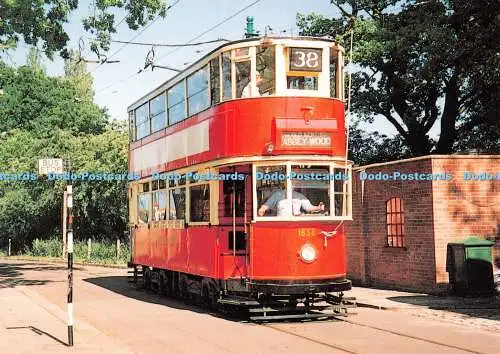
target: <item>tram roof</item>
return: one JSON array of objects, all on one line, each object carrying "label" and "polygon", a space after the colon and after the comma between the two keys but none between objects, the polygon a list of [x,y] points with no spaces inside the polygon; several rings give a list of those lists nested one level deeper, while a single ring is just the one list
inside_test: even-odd
[{"label": "tram roof", "polygon": [[[174,83],[182,76],[186,76],[193,71],[193,68],[208,57],[219,51],[225,47],[247,42],[259,42],[265,39],[274,40],[278,40],[281,42],[289,40],[300,41],[317,41],[335,43],[337,42],[329,37],[296,36],[290,37],[275,37],[270,36],[266,37],[255,37],[238,40],[230,41],[220,45],[181,71],[141,97],[127,107],[127,112],[138,107],[138,104],[144,103],[154,97],[153,93],[157,93],[162,88],[167,88],[170,83]],[[344,49],[339,45],[340,49]]]}]

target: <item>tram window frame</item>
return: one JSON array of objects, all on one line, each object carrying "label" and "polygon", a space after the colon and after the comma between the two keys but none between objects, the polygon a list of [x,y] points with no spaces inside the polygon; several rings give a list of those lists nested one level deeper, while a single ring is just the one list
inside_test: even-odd
[{"label": "tram window frame", "polygon": [[[269,198],[261,201],[258,205],[257,188],[257,169],[260,167],[275,166],[285,166],[286,176],[291,176],[291,172],[292,166],[298,165],[321,166],[329,166],[330,175],[329,194],[329,200],[330,206],[335,205],[334,196],[335,192],[334,185],[334,181],[332,175],[336,169],[340,169],[345,170],[345,165],[333,161],[299,161],[277,162],[266,161],[252,164],[252,168],[253,214],[254,221],[288,221],[339,220],[352,220],[352,168],[349,164],[347,167],[349,178],[346,184],[345,205],[346,215],[336,215],[330,212],[330,215],[294,216],[258,216],[258,210]],[[287,198],[291,199],[293,187],[292,183],[286,183],[286,188]],[[288,177],[284,179],[290,180]]]},{"label": "tram window frame", "polygon": [[[284,52],[286,65],[286,89],[296,92],[307,92],[320,93],[320,74],[327,69],[323,67],[322,63],[324,52],[326,48],[300,47],[290,46],[284,48]],[[292,65],[292,54],[294,50],[299,50],[301,49],[305,51],[310,49],[310,52],[318,55],[317,59],[319,67],[319,70],[300,70]],[[303,88],[293,88],[289,86],[292,78],[295,80],[302,78],[304,86]],[[305,84],[310,78],[313,82],[313,88],[306,88]],[[304,58],[304,66],[308,62]],[[316,53],[319,51],[319,54]]]},{"label": "tram window frame", "polygon": [[[151,134],[150,118],[149,114],[149,101],[143,104],[137,108],[134,112],[135,116],[135,122],[136,140],[139,140]],[[142,135],[142,128],[139,127],[145,127],[144,135]],[[139,111],[140,115],[137,115]],[[141,111],[144,110],[144,113]]]},{"label": "tram window frame", "polygon": [[244,203],[245,199],[245,180],[223,180],[222,183],[223,208],[221,216],[226,218],[233,216],[233,186],[235,186],[236,194],[235,199],[237,200],[236,202],[235,217],[239,218],[244,217],[245,207]]},{"label": "tram window frame", "polygon": [[[271,95],[275,95],[276,91],[276,45],[268,45],[262,44],[255,47],[255,60],[256,72],[259,72],[262,78],[263,82],[262,86],[264,87],[261,96]],[[259,57],[263,57],[269,54],[267,50],[271,50],[271,60],[269,60],[269,63],[264,63],[264,68],[263,63],[259,63]],[[272,80],[269,80],[269,71],[272,75]],[[256,81],[255,80],[256,78],[252,76],[252,80]],[[270,64],[269,68],[265,64]],[[270,81],[271,85],[268,85]]]},{"label": "tram window frame", "polygon": [[[156,189],[151,193],[152,211],[151,210],[152,216],[152,222],[155,222],[167,220],[168,204],[168,193],[166,189]],[[160,195],[162,194],[164,195],[163,200],[165,204],[163,208],[161,208],[161,202]],[[155,201],[158,205],[156,211],[155,209]]]},{"label": "tram window frame", "polygon": [[[168,126],[171,126],[180,122],[187,118],[186,109],[186,81],[187,80],[183,79],[171,87],[167,91],[167,106]],[[172,119],[172,112],[176,112],[175,114],[182,112],[182,116],[174,117],[176,119]]]},{"label": "tram window frame", "polygon": [[[158,131],[164,128],[169,124],[167,124],[166,105],[166,92],[162,92],[149,101],[150,103],[150,110],[151,130],[150,134]],[[159,125],[155,127],[155,122],[162,118],[163,118]],[[153,110],[153,107],[157,108],[159,102],[159,110]]]},{"label": "tram window frame", "polygon": [[[142,224],[147,224],[152,221],[151,220],[151,193],[149,192],[146,192],[142,193],[138,193],[137,200],[137,224],[141,225]],[[141,208],[141,197],[147,197],[147,208]],[[141,219],[141,211],[143,210],[147,210],[146,216],[147,220],[145,221]]]},{"label": "tram window frame", "polygon": [[221,53],[221,68],[220,72],[221,78],[221,102],[227,101],[233,99],[233,74],[232,65],[233,67],[232,58],[232,51],[228,50]]},{"label": "tram window frame", "polygon": [[[210,83],[209,65],[207,64],[187,77],[186,81],[187,93],[187,97],[186,97],[188,109],[188,117],[198,113],[210,107],[210,98],[209,81]],[[197,97],[201,97],[205,100],[201,102],[201,106],[195,106]],[[200,86],[197,81],[201,79],[206,85]],[[193,101],[194,103],[192,107]]]},{"label": "tram window frame", "polygon": [[221,80],[220,59],[220,55],[218,55],[209,61],[209,78],[210,106],[214,106],[221,101]]},{"label": "tram window frame", "polygon": [[[336,177],[335,178],[332,185],[333,203],[333,211],[335,216],[343,217],[347,217],[353,211],[350,211],[352,207],[352,183],[346,183],[346,181],[352,180],[352,170],[349,168],[347,168],[347,174],[345,166],[334,165],[332,174]],[[337,209],[338,201],[337,197],[341,196],[341,212],[337,214]],[[342,190],[341,192],[336,191],[338,186],[341,186]],[[337,179],[337,176],[340,174],[341,179]]]},{"label": "tram window frame", "polygon": [[128,112],[129,120],[129,140],[130,142],[134,142],[136,140],[136,136],[135,134],[136,130],[135,123],[135,112],[136,111],[132,110]]},{"label": "tram window frame", "polygon": [[[187,199],[188,197],[187,192],[187,188],[184,186],[181,187],[169,188],[168,189],[167,203],[168,220],[183,220],[185,223],[187,220]],[[183,216],[182,218],[178,217],[179,214],[177,212],[178,207],[179,206],[175,205],[175,218],[173,217],[172,212],[172,205],[173,201],[175,204],[175,199],[172,194],[175,190],[179,190],[184,193],[183,197],[184,201],[181,205],[183,206]]]},{"label": "tram window frame", "polygon": [[[189,224],[196,225],[204,225],[210,223],[211,217],[211,190],[210,185],[207,181],[203,183],[190,183],[188,187],[189,191]],[[192,191],[201,187],[205,189],[203,194],[208,193],[208,200],[204,200],[204,203],[208,204],[208,214],[200,215],[204,218],[196,221],[193,216],[196,215],[195,209],[200,207],[200,205],[193,201],[193,197],[197,194]]]}]

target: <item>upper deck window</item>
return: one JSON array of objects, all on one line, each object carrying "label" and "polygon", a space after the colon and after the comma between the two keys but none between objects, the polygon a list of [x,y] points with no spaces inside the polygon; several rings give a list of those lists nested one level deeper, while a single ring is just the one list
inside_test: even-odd
[{"label": "upper deck window", "polygon": [[150,104],[151,118],[151,129],[153,133],[165,127],[166,126],[165,105],[165,94],[161,94],[151,100]]},{"label": "upper deck window", "polygon": [[199,112],[209,107],[209,99],[208,82],[209,78],[208,67],[207,65],[192,75],[187,79],[188,99],[188,115],[190,116]]},{"label": "upper deck window", "polygon": [[287,88],[297,90],[318,90],[319,82],[319,74],[323,71],[322,60],[323,50],[316,48],[292,48],[288,48],[288,63],[289,63],[287,75]]},{"label": "upper deck window", "polygon": [[210,63],[210,75],[211,105],[219,104],[220,100],[220,75],[219,58],[217,55],[217,57],[211,60]]},{"label": "upper deck window", "polygon": [[149,108],[149,103],[146,103],[136,109],[135,114],[135,119],[137,139],[140,139],[150,134]]},{"label": "upper deck window", "polygon": [[262,79],[261,83],[258,86],[261,95],[271,95],[275,93],[275,48],[274,46],[258,46],[256,54],[256,68]]},{"label": "upper deck window", "polygon": [[185,105],[185,81],[183,80],[177,84],[167,91],[168,115],[169,125],[179,122],[186,118]]},{"label": "upper deck window", "polygon": [[222,99],[223,101],[232,99],[232,83],[231,66],[232,68],[231,61],[231,52],[224,52],[221,57],[222,59],[222,83],[223,87],[222,94]]}]

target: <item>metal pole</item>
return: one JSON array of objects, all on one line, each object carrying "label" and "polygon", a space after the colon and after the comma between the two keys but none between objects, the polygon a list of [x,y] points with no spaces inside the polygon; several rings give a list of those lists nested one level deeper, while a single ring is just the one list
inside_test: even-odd
[{"label": "metal pole", "polygon": [[68,293],[67,298],[68,320],[68,340],[69,346],[73,346],[73,306],[72,302],[73,280],[73,229],[72,225],[73,221],[73,212],[72,214],[73,200],[71,178],[71,173],[69,170],[69,179],[67,187],[67,202],[68,212],[67,235],[68,266]]},{"label": "metal pole", "polygon": [[62,243],[63,247],[62,249],[63,255],[63,259],[67,258],[66,257],[66,245],[67,225],[67,193],[68,192],[64,191],[63,202],[63,213],[62,238]]},{"label": "metal pole", "polygon": [[10,258],[11,254],[11,240],[9,237],[8,244],[8,255]]}]

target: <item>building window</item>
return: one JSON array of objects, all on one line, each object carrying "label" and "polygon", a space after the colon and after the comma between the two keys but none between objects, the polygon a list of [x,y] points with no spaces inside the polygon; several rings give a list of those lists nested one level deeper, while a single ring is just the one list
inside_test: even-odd
[{"label": "building window", "polygon": [[386,202],[387,224],[387,245],[390,247],[404,247],[404,231],[403,233],[404,225],[404,214],[403,201],[399,198],[392,198]]}]

